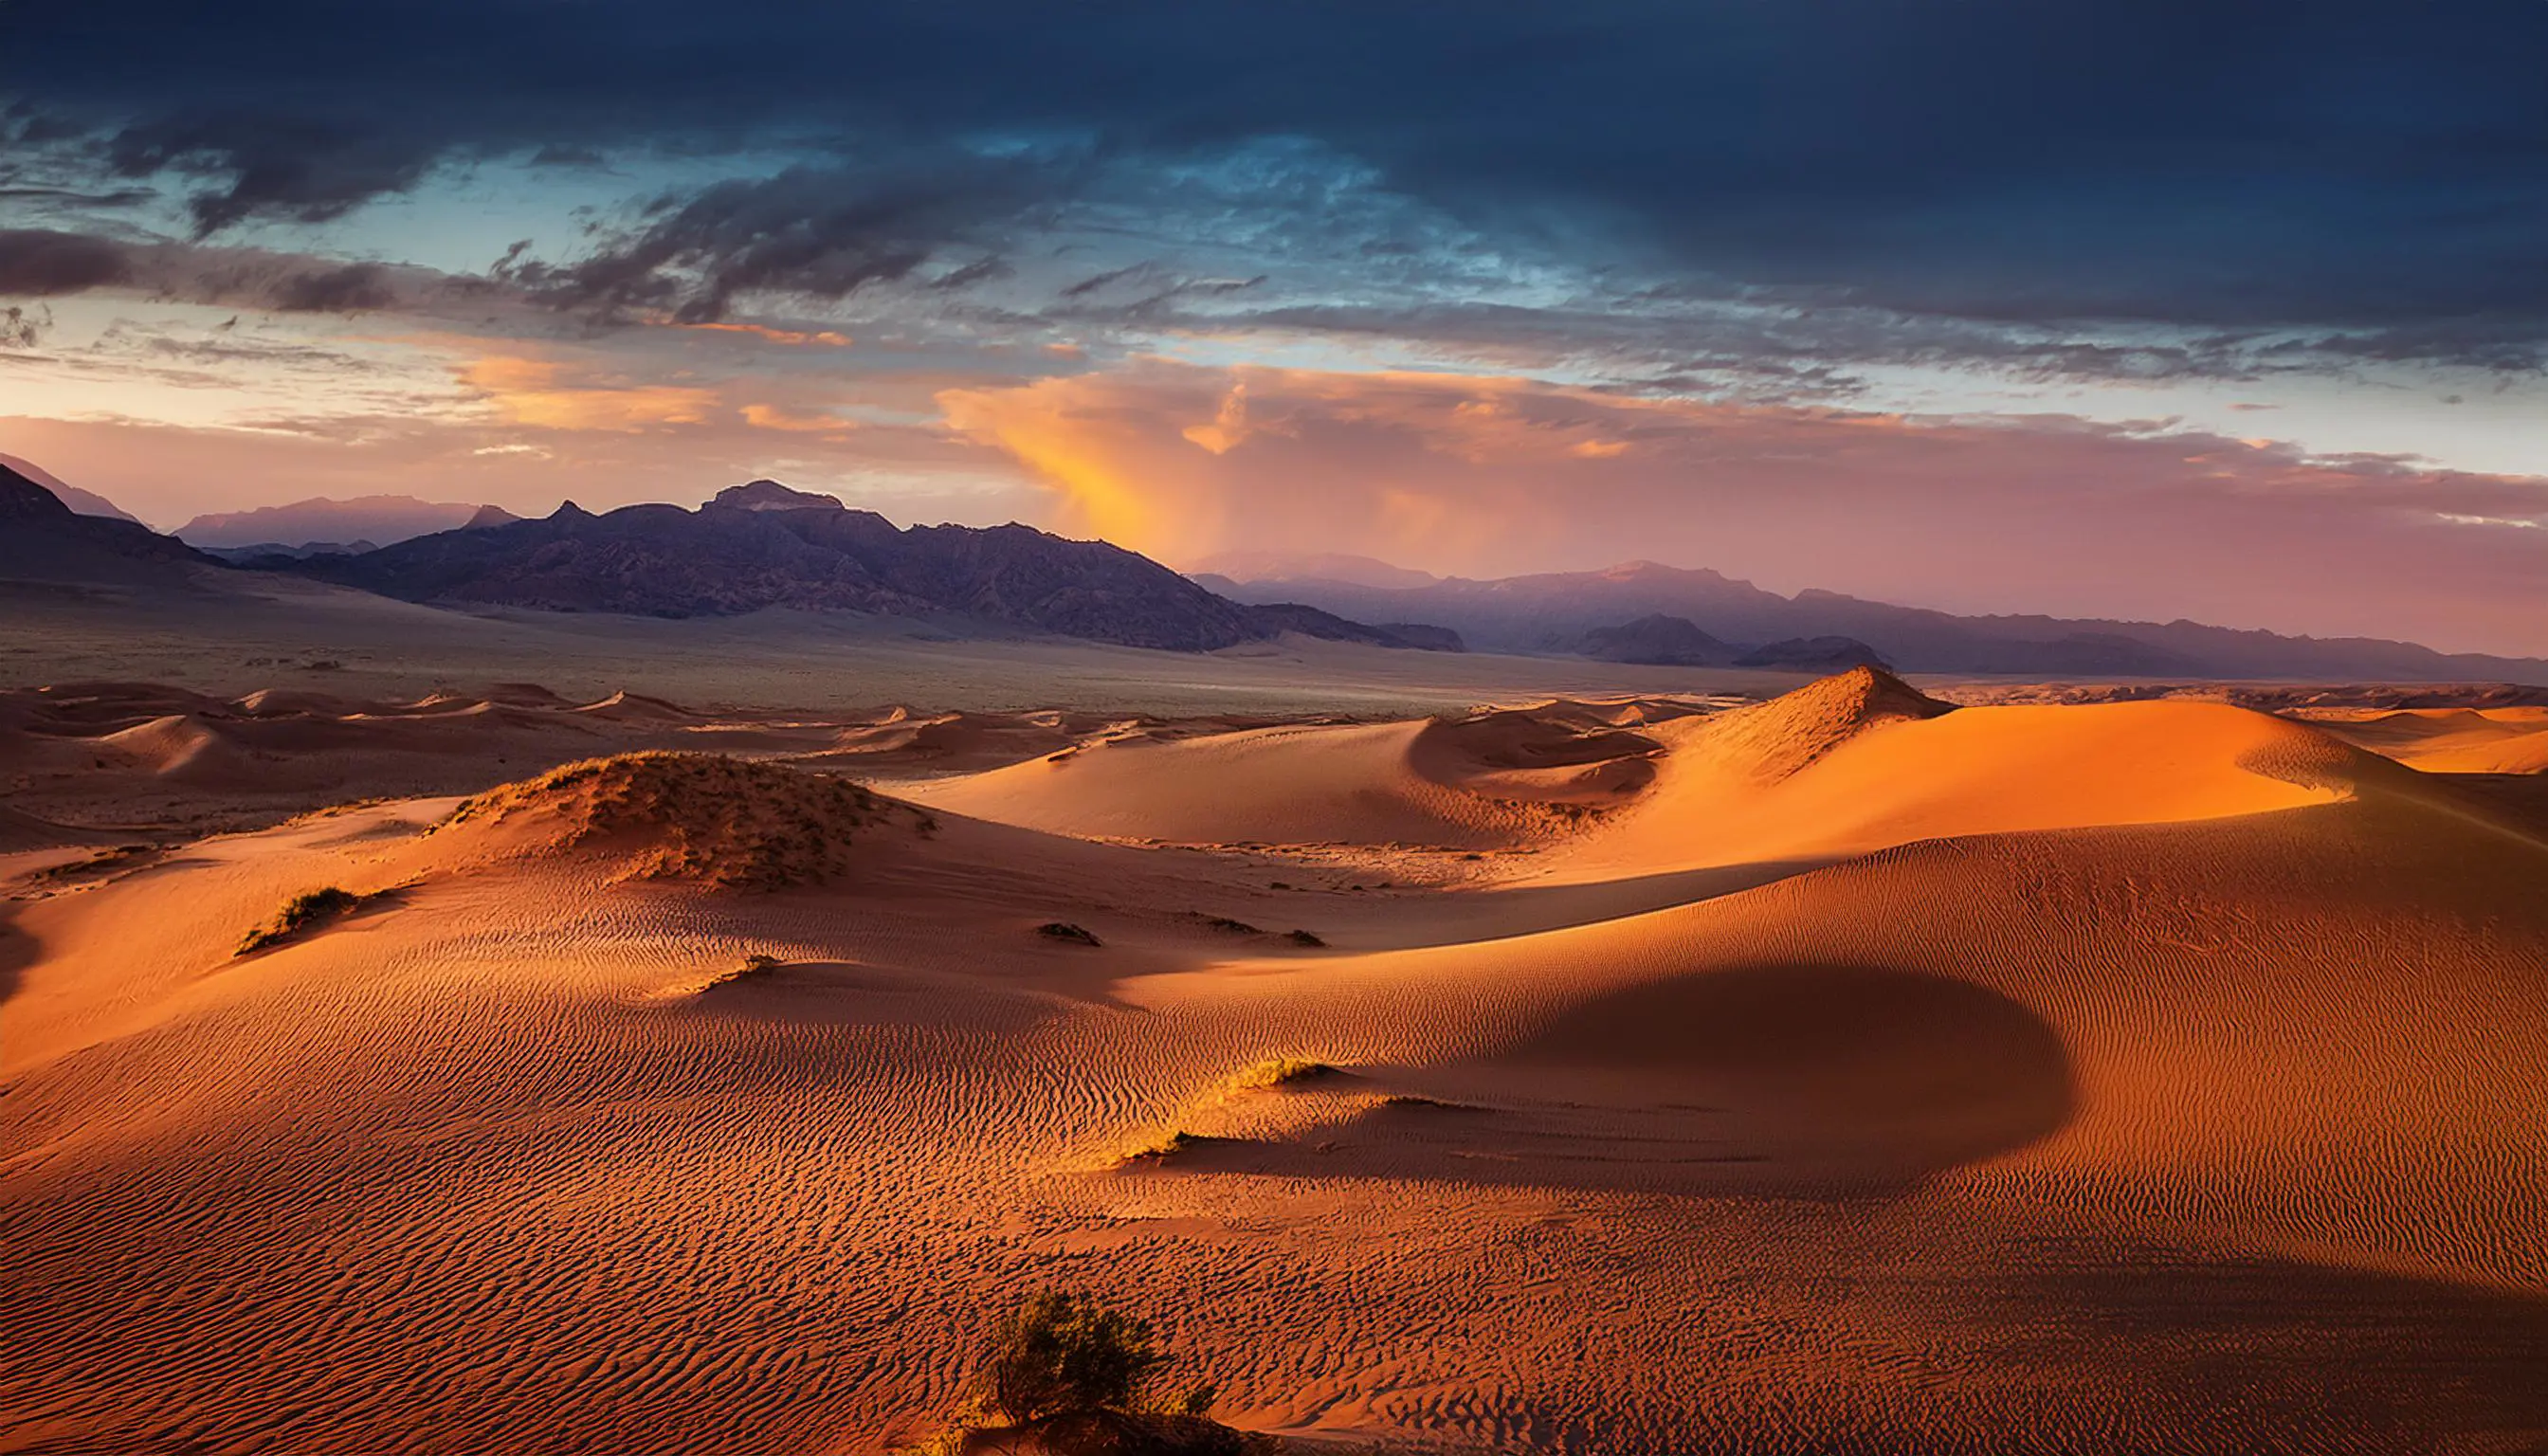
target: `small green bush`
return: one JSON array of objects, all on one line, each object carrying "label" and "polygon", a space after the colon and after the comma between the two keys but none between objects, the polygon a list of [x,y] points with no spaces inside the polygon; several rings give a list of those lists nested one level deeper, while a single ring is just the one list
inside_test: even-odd
[{"label": "small green bush", "polygon": [[1046,1291],[1035,1296],[998,1324],[982,1375],[983,1393],[991,1410],[1018,1424],[1067,1412],[1132,1407],[1138,1392],[1168,1359],[1153,1348],[1149,1323],[1108,1310],[1084,1294]]},{"label": "small green bush", "polygon": [[998,1322],[975,1377],[972,1401],[954,1425],[906,1451],[912,1456],[956,1456],[974,1451],[1041,1452],[1047,1456],[1270,1456],[1275,1443],[1215,1422],[1208,1415],[1218,1390],[1208,1383],[1180,1391],[1154,1389],[1169,1357],[1154,1347],[1149,1323],[1109,1309],[1084,1294],[1045,1291]]}]

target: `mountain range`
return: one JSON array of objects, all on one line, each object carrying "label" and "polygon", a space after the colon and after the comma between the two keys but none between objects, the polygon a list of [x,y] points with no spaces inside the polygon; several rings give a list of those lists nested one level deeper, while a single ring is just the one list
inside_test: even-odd
[{"label": "mountain range", "polygon": [[519,518],[493,505],[424,500],[405,496],[367,496],[348,500],[317,499],[235,512],[199,514],[170,533],[198,548],[225,553],[309,554],[334,543],[361,544],[368,549],[470,524],[491,524]]},{"label": "mountain range", "polygon": [[408,600],[676,617],[737,614],[771,607],[907,614],[953,613],[1038,631],[1133,646],[1203,652],[1291,633],[1391,647],[1418,645],[1407,637],[1293,602],[1231,602],[1147,558],[1103,542],[1070,541],[1024,525],[897,527],[880,514],[848,508],[836,499],[760,481],[726,490],[697,509],[642,503],[595,515],[568,502],[546,518],[470,524],[353,555],[272,556],[251,563]]},{"label": "mountain range", "polygon": [[[311,578],[416,602],[673,616],[736,614],[772,607],[960,617],[1125,645],[1196,652],[1293,634],[1391,647],[1585,656],[1613,662],[1823,671],[1864,662],[1913,672],[2081,679],[2145,678],[2426,682],[2486,680],[2548,684],[2548,661],[2439,652],[2412,643],[2363,638],[2319,639],[2202,625],[2015,615],[1966,617],[1808,589],[1788,597],[1716,573],[1636,562],[1602,571],[1479,580],[1434,578],[1360,556],[1226,555],[1215,564],[1267,574],[1244,580],[1198,571],[1191,578],[1106,542],[1072,541],[1028,527],[895,526],[882,516],[769,481],[753,481],[695,509],[644,503],[593,515],[569,502],[545,518],[524,521],[495,507],[432,507],[469,512],[460,525],[381,546],[254,543],[218,552],[232,563]],[[192,580],[223,563],[26,464],[0,456],[0,577],[58,583]]]},{"label": "mountain range", "polygon": [[2445,653],[2411,643],[2365,638],[2322,639],[2218,627],[2182,620],[2161,623],[2025,615],[1960,616],[1810,589],[1788,597],[1714,572],[1633,562],[1595,572],[1544,574],[1490,580],[1445,578],[1404,588],[1372,584],[1379,574],[1358,567],[1356,580],[1321,579],[1277,561],[1272,577],[1258,582],[1201,573],[1199,583],[1241,602],[1279,596],[1360,619],[1430,622],[1455,630],[1473,650],[1536,654],[1585,654],[1616,661],[1695,666],[1793,665],[1845,660],[1858,647],[1899,671],[2055,677],[2303,678],[2385,681],[2500,680],[2548,683],[2548,660]]}]

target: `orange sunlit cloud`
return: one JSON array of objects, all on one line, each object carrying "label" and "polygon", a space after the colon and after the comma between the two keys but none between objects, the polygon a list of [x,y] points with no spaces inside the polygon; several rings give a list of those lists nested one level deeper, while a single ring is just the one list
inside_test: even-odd
[{"label": "orange sunlit cloud", "polygon": [[829,347],[850,347],[855,341],[849,336],[832,330],[798,331],[740,321],[707,321],[677,324],[673,326],[693,330],[744,335],[766,342],[794,347],[818,346]]},{"label": "orange sunlit cloud", "polygon": [[772,404],[752,403],[743,406],[740,412],[746,423],[756,428],[801,433],[837,434],[857,429],[857,422],[824,412],[802,412]]},{"label": "orange sunlit cloud", "polygon": [[2526,598],[2544,566],[2543,531],[2458,525],[2465,518],[2526,520],[2548,515],[2548,481],[2421,471],[2388,460],[2316,461],[2289,447],[2046,417],[1989,422],[1635,398],[1499,377],[1202,367],[1152,360],[1108,373],[942,393],[950,427],[1009,453],[1052,492],[1059,525],[1186,564],[1228,549],[1363,552],[1428,570],[1485,576],[1647,558],[1721,569],[1782,591],[1817,587],[1964,611],[2032,609],[2083,615],[2200,617],[2243,625],[2413,635],[2470,649],[2532,652],[2548,647]]},{"label": "orange sunlit cloud", "polygon": [[638,432],[664,426],[707,423],[720,405],[718,391],[694,386],[626,383],[579,374],[556,362],[516,356],[486,355],[458,368],[460,382],[479,393],[506,422],[535,428],[574,431]]}]

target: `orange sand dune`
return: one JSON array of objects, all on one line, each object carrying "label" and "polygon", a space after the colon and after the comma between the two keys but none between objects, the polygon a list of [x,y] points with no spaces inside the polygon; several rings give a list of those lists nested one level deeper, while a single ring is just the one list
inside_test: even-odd
[{"label": "orange sand dune", "polygon": [[2515,707],[2489,709],[2423,709],[2344,715],[2314,720],[2329,734],[2428,773],[2445,774],[2548,774],[2548,709]]},{"label": "orange sand dune", "polygon": [[[1437,721],[1143,735],[919,786],[928,814],[805,768],[681,757],[604,760],[475,796],[375,804],[217,838],[73,885],[21,881],[0,934],[0,1450],[857,1453],[923,1431],[953,1403],[987,1319],[1031,1288],[1085,1287],[1152,1319],[1240,1425],[1438,1451],[1869,1453],[2516,1453],[2548,1445],[2548,839],[2476,796],[2289,721],[2195,701],[1944,710],[1886,679],[1857,674],[1721,717],[1496,713]],[[1470,873],[1373,896],[1298,866],[1422,858],[1390,842],[1482,847]],[[364,898],[270,950],[231,954],[289,896],[330,884]],[[1280,852],[1090,843],[1101,836],[1297,843]]]},{"label": "orange sand dune", "polygon": [[1671,745],[1654,789],[1610,830],[1569,851],[1580,872],[1643,872],[1689,865],[1838,857],[1933,838],[2221,818],[2334,801],[2391,767],[2307,727],[2226,704],[2183,700],[1922,710],[1897,683],[1879,682],[1862,670],[1756,707],[1660,728]]},{"label": "orange sand dune", "polygon": [[1605,720],[1631,710],[1560,703],[1532,711],[1491,711],[1462,718],[1364,725],[1292,725],[1169,740],[1142,732],[1119,735],[991,774],[912,787],[915,796],[957,812],[1058,833],[1180,843],[1410,844],[1472,849],[1541,842],[1578,824],[1580,809],[1605,807],[1645,786],[1655,741]]}]

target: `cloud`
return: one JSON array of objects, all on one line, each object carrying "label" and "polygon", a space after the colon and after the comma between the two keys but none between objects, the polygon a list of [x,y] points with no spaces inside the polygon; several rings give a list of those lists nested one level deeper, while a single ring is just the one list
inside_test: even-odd
[{"label": "cloud", "polygon": [[856,422],[825,412],[802,412],[767,403],[750,403],[743,406],[740,412],[745,422],[756,428],[802,433],[839,434],[858,428]]},{"label": "cloud", "polygon": [[172,115],[131,125],[115,134],[107,150],[115,175],[138,180],[172,172],[213,182],[189,198],[188,206],[199,240],[254,218],[313,223],[331,221],[374,199],[412,188],[443,148],[435,139],[377,127],[267,111],[223,110]]},{"label": "cloud", "polygon": [[133,281],[134,269],[125,247],[105,239],[46,230],[0,230],[0,296],[50,297]]},{"label": "cloud", "polygon": [[433,293],[482,294],[483,288],[420,268],[336,260],[248,248],[219,248],[167,242],[140,242],[52,230],[0,230],[0,297],[51,298],[117,287],[163,300],[255,308],[284,313],[355,314],[418,304]]},{"label": "cloud", "polygon": [[277,282],[271,295],[271,306],[281,312],[346,314],[389,308],[398,301],[389,270],[377,264],[359,263],[289,274]]},{"label": "cloud", "polygon": [[[965,6],[627,3],[599,25],[589,8],[526,0],[452,0],[318,13],[305,0],[139,1],[115,7],[16,4],[0,89],[27,98],[51,125],[104,135],[117,176],[185,183],[198,229],[329,219],[413,186],[437,166],[508,154],[571,166],[783,143],[864,171],[957,140],[984,147],[1092,143],[1141,168],[1161,201],[1270,142],[1294,140],[1481,233],[1506,259],[1550,252],[1662,279],[1790,291],[1805,299],[1994,323],[2123,318],[2199,327],[2416,325],[2486,316],[2548,330],[2548,197],[2535,184],[2548,130],[2536,78],[2548,65],[2548,12],[2532,0],[2483,0],[2405,13],[2373,0],[2327,0],[2297,25],[2285,0],[2087,6],[1981,0],[1941,10],[1868,0],[1810,5],[1664,5],[1645,0],[1463,9],[1397,0],[1306,12],[1232,0],[1137,0],[1090,10],[1000,0]],[[825,292],[899,273],[942,227],[848,228],[820,196],[719,197],[582,281],[599,297],[710,311],[762,273]],[[1231,231],[1311,238],[1326,202],[1269,174],[1259,202],[1233,212]],[[1379,272],[1404,256],[1342,240],[1329,261]],[[695,264],[700,275],[663,289],[648,279]]]},{"label": "cloud", "polygon": [[1646,558],[1716,568],[1787,591],[1816,587],[1947,609],[2203,619],[2288,630],[2414,636],[2452,647],[2548,652],[2534,604],[2548,594],[2548,532],[2508,523],[2548,521],[2548,480],[2445,473],[2383,457],[2316,459],[2286,445],[2052,416],[1987,421],[1644,399],[1495,377],[1203,368],[1151,360],[1121,371],[941,395],[951,426],[1009,453],[1054,493],[1058,521],[1178,562],[1232,548],[1363,551],[1435,572],[1493,575]]},{"label": "cloud", "polygon": [[988,155],[952,149],[876,167],[792,167],[767,178],[726,180],[684,196],[662,196],[649,209],[649,221],[615,235],[576,262],[559,264],[517,254],[499,265],[498,276],[560,308],[604,314],[661,313],[687,324],[723,319],[739,295],[771,291],[835,302],[870,283],[907,279],[947,247],[983,237],[988,229],[1025,228],[1033,212],[1067,195],[1081,169],[1070,155]]},{"label": "cloud", "polygon": [[666,426],[704,424],[723,409],[719,391],[704,387],[634,383],[578,372],[556,361],[493,354],[470,362],[456,370],[459,381],[483,400],[504,422],[546,430],[638,433]]}]

